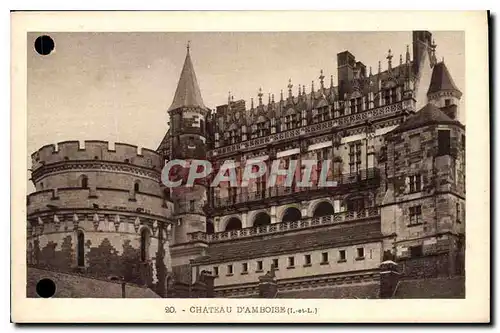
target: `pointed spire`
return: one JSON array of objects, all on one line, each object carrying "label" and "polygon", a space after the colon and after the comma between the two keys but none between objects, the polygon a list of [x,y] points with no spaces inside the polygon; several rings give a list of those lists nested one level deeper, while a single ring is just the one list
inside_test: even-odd
[{"label": "pointed spire", "polygon": [[206,108],[204,104],[202,99],[200,90],[192,63],[190,55],[190,45],[188,41],[187,47],[187,51],[186,56],[182,70],[180,76],[177,87],[172,104],[168,110],[169,111],[182,107],[197,107]]},{"label": "pointed spire", "polygon": [[393,56],[390,48],[388,51],[388,54],[386,58],[388,61],[388,70],[391,70],[392,68],[392,60]]},{"label": "pointed spire", "polygon": [[288,90],[289,94],[289,98],[292,98],[292,90],[293,86],[291,82],[291,79],[289,79]]},{"label": "pointed spire", "polygon": [[262,92],[262,88],[259,88],[258,98],[259,100],[259,106],[262,105],[262,98],[263,94]]},{"label": "pointed spire", "polygon": [[432,40],[432,42],[430,46],[431,50],[431,64],[435,64],[437,61],[436,57],[436,53],[435,53],[437,45],[436,44],[434,40]]},{"label": "pointed spire", "polygon": [[331,75],[330,88],[333,88],[334,84],[333,79],[333,75]]},{"label": "pointed spire", "polygon": [[407,43],[406,48],[406,62],[407,64],[410,63],[410,57],[409,46]]},{"label": "pointed spire", "polygon": [[321,90],[324,90],[324,80],[325,76],[323,74],[323,69],[321,69],[320,72],[320,77],[319,75],[320,83]]}]

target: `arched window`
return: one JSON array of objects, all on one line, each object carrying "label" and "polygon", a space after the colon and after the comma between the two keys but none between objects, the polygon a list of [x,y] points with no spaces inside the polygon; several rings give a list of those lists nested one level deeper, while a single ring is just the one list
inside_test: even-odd
[{"label": "arched window", "polygon": [[313,217],[318,217],[332,215],[334,214],[334,209],[330,202],[322,201],[324,202],[319,203],[316,207],[313,214]]},{"label": "arched window", "polygon": [[241,220],[235,217],[232,217],[228,222],[225,228],[225,231],[228,231],[240,229],[242,228],[242,225]]},{"label": "arched window", "polygon": [[290,207],[285,210],[285,211],[282,218],[282,222],[288,222],[295,221],[299,221],[302,217],[300,210],[294,207]]},{"label": "arched window", "polygon": [[253,226],[255,227],[260,226],[271,224],[271,220],[269,215],[268,214],[264,212],[261,212],[257,214],[254,220]]},{"label": "arched window", "polygon": [[138,181],[137,180],[134,184],[134,191],[135,193],[139,193],[140,189],[140,182]]},{"label": "arched window", "polygon": [[85,266],[85,236],[83,232],[84,231],[79,230],[77,234],[77,264],[80,268]]},{"label": "arched window", "polygon": [[88,188],[88,177],[86,175],[82,175],[81,178],[81,188]]},{"label": "arched window", "polygon": [[149,248],[150,236],[149,230],[147,228],[143,228],[141,232],[141,236],[140,249],[141,262],[143,262],[147,261],[149,256],[148,252]]}]

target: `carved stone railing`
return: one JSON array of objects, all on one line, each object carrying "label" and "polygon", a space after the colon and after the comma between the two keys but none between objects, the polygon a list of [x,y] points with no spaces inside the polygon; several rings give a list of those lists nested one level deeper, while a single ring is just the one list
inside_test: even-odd
[{"label": "carved stone railing", "polygon": [[[263,200],[265,199],[281,197],[301,193],[325,189],[329,187],[323,187],[313,183],[311,186],[303,187],[290,187],[278,186],[255,192],[239,193],[226,197],[214,197],[212,206],[215,208],[220,208],[229,207],[234,205]],[[343,187],[362,184],[361,183],[378,179],[379,175],[379,170],[375,168],[361,170],[356,173],[341,174],[343,175],[333,177],[330,181],[334,181],[337,182],[336,187]]]},{"label": "carved stone railing", "polygon": [[319,123],[269,135],[264,137],[248,140],[243,142],[222,147],[214,149],[209,152],[209,156],[217,156],[224,155],[265,146],[269,144],[274,144],[278,142],[293,139],[303,135],[307,135],[347,125],[351,126],[357,124],[362,123],[369,119],[372,121],[378,118],[382,118],[402,111],[404,101],[400,101],[400,102],[390,105],[375,108],[354,114],[347,115],[339,117]]},{"label": "carved stone railing", "polygon": [[380,212],[378,207],[372,207],[357,211],[349,211],[336,213],[333,215],[318,217],[310,217],[296,221],[290,221],[240,229],[209,234],[202,232],[189,233],[190,241],[197,241],[214,242],[237,239],[284,232],[300,230],[322,225],[331,225],[358,220],[358,219],[371,218],[380,216]]}]

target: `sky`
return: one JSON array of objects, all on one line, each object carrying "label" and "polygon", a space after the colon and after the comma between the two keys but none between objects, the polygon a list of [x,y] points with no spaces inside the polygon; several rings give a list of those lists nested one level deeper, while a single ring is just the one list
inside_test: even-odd
[{"label": "sky", "polygon": [[[326,86],[330,85],[330,74],[337,80],[336,55],[346,49],[375,73],[381,60],[383,70],[387,68],[386,54],[390,48],[394,54],[393,66],[399,64],[399,54],[404,56],[408,43],[411,51],[412,32],[247,32],[230,33],[180,32],[98,33],[28,33],[28,45],[33,45],[36,38],[43,34],[49,34],[55,41],[55,50],[47,56],[39,55],[33,48],[28,47],[28,155],[47,144],[70,140],[101,140],[127,143],[156,150],[167,129],[167,110],[173,98],[186,53],[186,43],[190,41],[192,60],[205,105],[213,109],[218,105],[227,103],[229,90],[236,100],[245,99],[249,107],[251,97],[256,101],[259,88],[263,90],[265,103],[269,93],[274,93],[277,100],[282,88],[286,96],[288,80],[292,80],[294,96],[299,85],[306,84],[306,92],[311,91],[311,81],[315,80],[315,89],[319,87],[320,69],[324,71]],[[458,88],[465,94],[465,45],[463,32],[432,32],[437,45],[436,54],[439,60],[443,58]],[[460,118],[464,122],[462,110]]]}]

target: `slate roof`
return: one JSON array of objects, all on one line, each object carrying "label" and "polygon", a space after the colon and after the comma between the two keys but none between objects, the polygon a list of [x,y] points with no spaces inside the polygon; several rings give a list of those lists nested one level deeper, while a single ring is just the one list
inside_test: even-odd
[{"label": "slate roof", "polygon": [[194,263],[226,262],[243,259],[249,259],[281,253],[293,252],[298,249],[305,250],[326,247],[347,245],[356,242],[377,241],[383,237],[380,230],[380,222],[375,223],[374,222],[334,228],[326,230],[316,230],[312,232],[279,237],[263,238],[254,238],[251,240],[240,240],[237,242],[228,242],[214,243],[210,245],[205,256],[195,259]]},{"label": "slate roof", "polygon": [[346,285],[302,290],[286,291],[278,291],[276,298],[321,298],[344,299],[374,299],[379,297],[379,284],[375,282],[369,283]]},{"label": "slate roof", "polygon": [[421,127],[426,126],[440,124],[451,124],[455,125],[464,126],[458,121],[452,119],[443,112],[438,108],[429,102],[428,104],[414,114],[407,118],[406,121],[401,124],[389,133],[395,133],[402,132]]},{"label": "slate roof", "polygon": [[404,280],[400,280],[395,291],[393,298],[407,298],[411,299],[426,298],[465,298],[465,277],[461,276],[456,277],[446,277],[422,279]]},{"label": "slate roof", "polygon": [[169,111],[182,107],[197,107],[206,108],[203,102],[200,90],[190,56],[189,47],[188,49],[185,60],[177,87],[172,104],[168,110]]},{"label": "slate roof", "polygon": [[[44,278],[48,278],[54,281],[56,285],[56,292],[53,298],[122,298],[122,291],[121,283],[112,281],[87,277],[81,275],[58,272],[30,267],[27,268],[27,297],[32,298],[37,298],[39,297],[36,291],[36,286],[39,281]],[[160,296],[148,288],[143,287],[131,284],[126,284],[125,293],[125,298],[160,298]]]},{"label": "slate roof", "polygon": [[434,65],[431,78],[431,82],[427,94],[429,94],[440,91],[455,91],[460,92],[460,91],[455,84],[444,62],[441,62]]}]

